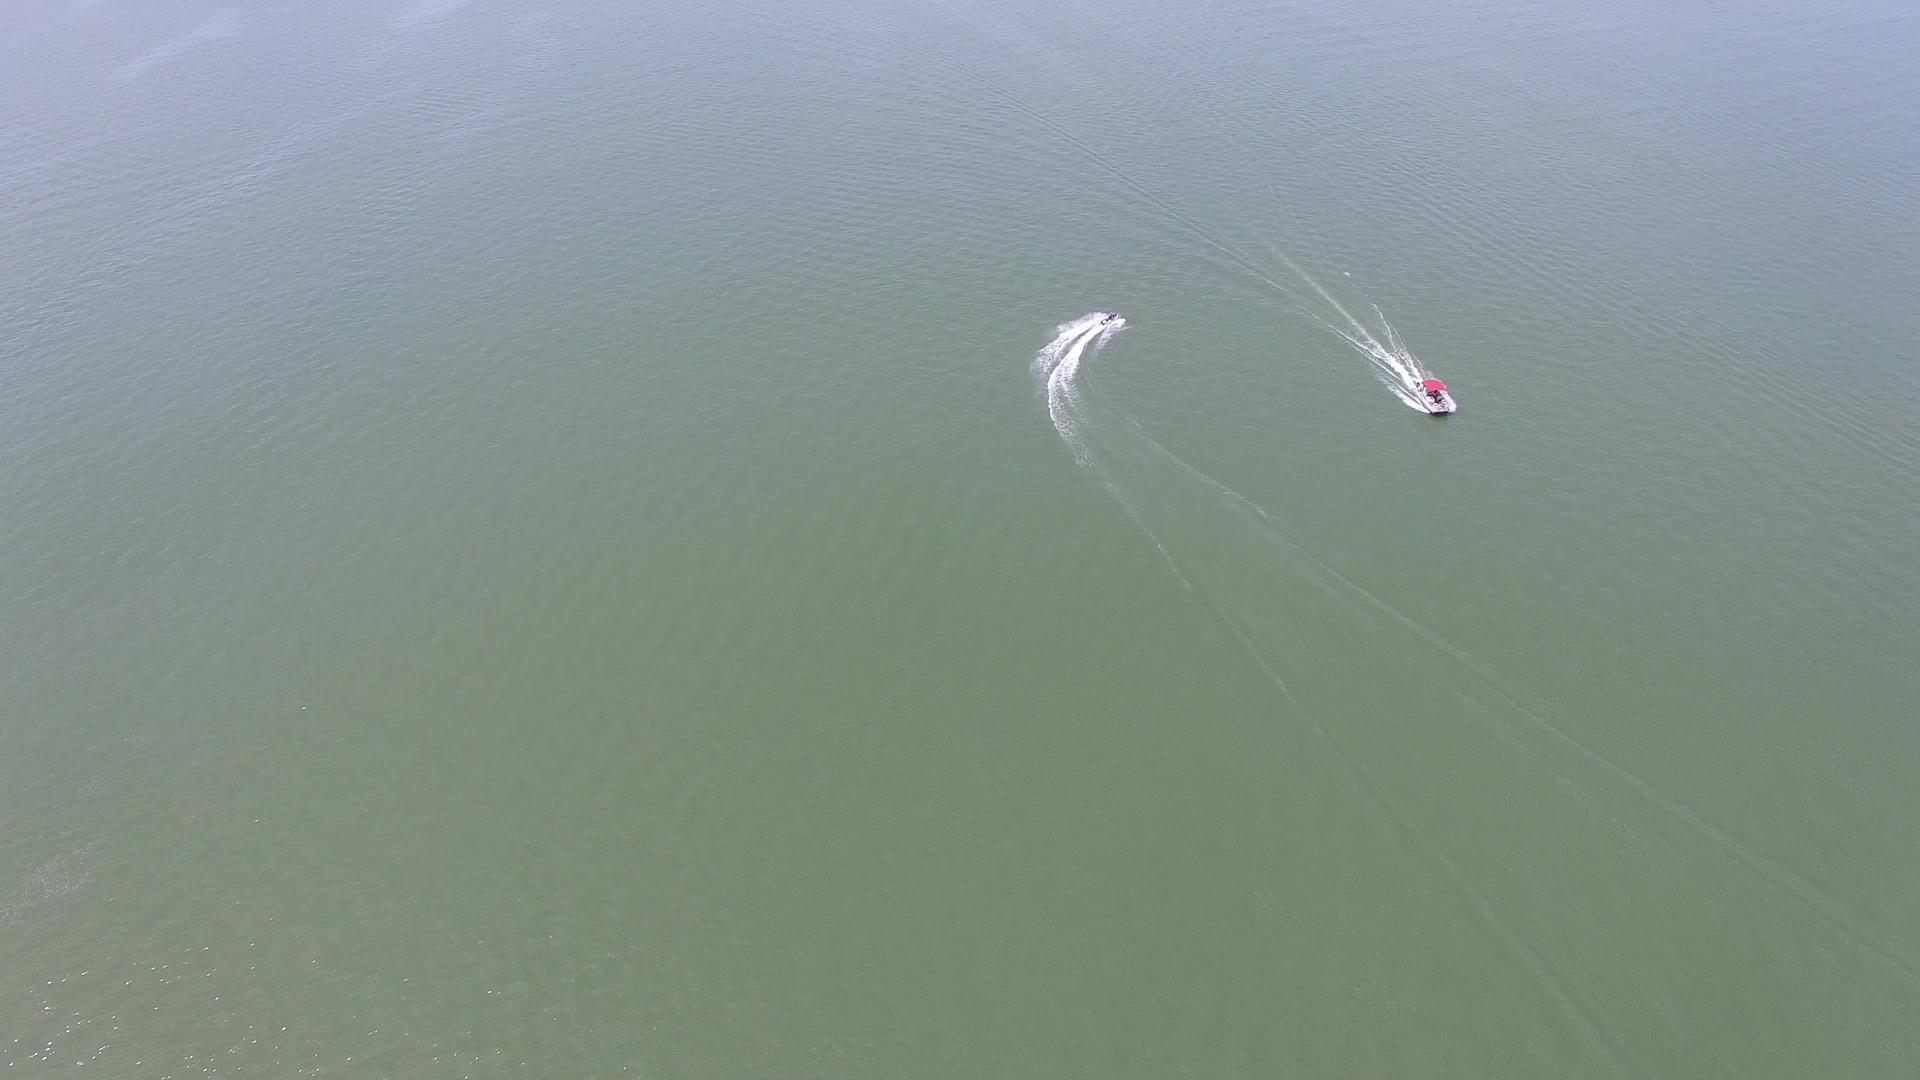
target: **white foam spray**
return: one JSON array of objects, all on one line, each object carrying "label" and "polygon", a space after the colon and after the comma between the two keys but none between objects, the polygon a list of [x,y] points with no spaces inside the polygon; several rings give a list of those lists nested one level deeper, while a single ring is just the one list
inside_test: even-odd
[{"label": "white foam spray", "polygon": [[1340,324],[1316,315],[1314,320],[1369,360],[1380,381],[1407,407],[1423,413],[1429,410],[1422,399],[1421,384],[1434,375],[1405,344],[1377,304],[1370,305],[1379,325],[1377,331],[1354,315],[1303,268],[1283,256],[1290,268],[1340,316]]},{"label": "white foam spray", "polygon": [[1373,310],[1383,330],[1384,342],[1374,338],[1362,351],[1374,366],[1381,381],[1408,407],[1424,413],[1429,409],[1422,399],[1421,383],[1435,376],[1407,347],[1376,304]]},{"label": "white foam spray", "polygon": [[1279,257],[1319,298],[1339,316],[1339,323],[1307,311],[1321,325],[1369,360],[1381,382],[1407,407],[1423,413],[1429,411],[1421,396],[1421,383],[1434,376],[1404,343],[1378,304],[1369,304],[1378,323],[1378,329],[1369,326],[1356,316],[1302,266],[1284,254]]},{"label": "white foam spray", "polygon": [[[1317,298],[1339,315],[1337,320],[1316,309],[1310,297],[1294,285],[1282,282],[1270,268],[1190,215],[1102,149],[1011,90],[967,66],[936,52],[935,58],[974,81],[1047,128],[1091,162],[1145,199],[1149,204],[1227,259],[1228,263],[1279,293],[1308,317],[1366,356],[1382,381],[1407,407],[1425,413],[1418,384],[1432,376],[1403,344],[1374,304],[1382,329],[1377,332],[1365,325],[1294,259],[1281,252],[1278,257]],[[1078,321],[1061,329],[1062,338],[1050,346],[1054,359],[1063,356],[1078,338],[1067,331]],[[1304,222],[1263,174],[1263,182],[1277,205],[1285,206],[1298,225],[1312,238]],[[1070,402],[1072,370],[1065,372],[1060,384],[1062,400]],[[1228,140],[1257,168],[1257,162],[1228,134]],[[1059,425],[1060,405],[1050,395],[1050,409]],[[1351,281],[1352,271],[1342,272]]]},{"label": "white foam spray", "polygon": [[1078,435],[1078,403],[1073,381],[1084,358],[1098,351],[1113,334],[1125,326],[1125,319],[1111,312],[1093,312],[1057,327],[1057,336],[1036,354],[1032,368],[1044,386],[1049,416],[1056,430],[1073,451],[1078,462],[1087,463],[1086,447]]}]

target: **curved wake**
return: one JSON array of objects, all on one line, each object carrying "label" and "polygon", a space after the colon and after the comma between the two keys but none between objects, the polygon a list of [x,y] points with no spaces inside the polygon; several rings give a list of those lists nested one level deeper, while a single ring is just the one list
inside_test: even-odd
[{"label": "curved wake", "polygon": [[[1140,530],[1181,585],[1240,646],[1336,762],[1345,782],[1388,830],[1401,836],[1448,880],[1578,1030],[1625,1072],[1626,1055],[1611,1032],[1597,1023],[1532,941],[1515,930],[1483,887],[1414,818],[1391,800],[1373,770],[1302,699],[1258,638],[1263,637],[1251,612],[1232,600],[1231,582],[1219,578],[1220,568],[1201,565],[1190,575],[1186,556],[1176,556],[1162,529],[1178,529],[1178,515],[1162,520],[1166,512],[1119,482],[1113,470],[1144,449],[1171,457],[1171,453],[1122,416],[1124,437],[1116,441],[1100,434],[1111,429],[1080,397],[1074,381],[1082,362],[1097,351],[1125,321],[1114,313],[1094,312],[1058,326],[1055,338],[1034,355],[1033,372],[1042,385],[1051,421],[1079,465],[1090,470],[1133,526]],[[1229,490],[1180,461],[1180,471],[1205,481],[1197,490]],[[1352,341],[1373,339],[1361,326]]]},{"label": "curved wake", "polygon": [[[1356,317],[1294,258],[1277,252],[1280,261],[1323,303],[1339,315],[1338,322],[1309,304],[1307,294],[1276,279],[1273,272],[1239,246],[1224,239],[1061,122],[1018,95],[958,61],[936,52],[935,58],[986,88],[1080,151],[1091,162],[1145,199],[1149,204],[1226,258],[1229,263],[1286,298],[1296,309],[1368,358],[1383,384],[1408,407],[1426,414],[1420,391],[1421,382],[1433,376],[1403,343],[1377,304],[1369,302],[1382,327],[1376,332]],[[1074,338],[1068,336],[1068,328],[1105,313],[1096,313],[1061,328],[1062,337],[1051,346],[1057,355],[1070,348]],[[1270,181],[1262,178],[1276,202],[1285,205]],[[1069,369],[1062,380],[1063,389],[1073,374]],[[1050,412],[1059,412],[1050,393]],[[1298,215],[1288,206],[1288,212],[1305,228]]]},{"label": "curved wake", "polygon": [[1073,451],[1077,461],[1086,465],[1088,458],[1086,448],[1078,433],[1077,400],[1073,380],[1084,357],[1091,351],[1096,353],[1113,334],[1125,326],[1125,319],[1115,313],[1096,311],[1058,326],[1056,338],[1036,354],[1032,368],[1044,385],[1049,416],[1056,430]]},{"label": "curved wake", "polygon": [[[1450,826],[1422,818],[1419,768],[1399,746],[1413,741],[1399,721],[1415,715],[1471,719],[1439,745],[1460,745],[1476,728],[1511,764],[1510,783],[1568,828],[1599,829],[1610,857],[1631,868],[1648,842],[1634,818],[1647,812],[1679,828],[1653,850],[1669,860],[1713,852],[1732,871],[1796,903],[1809,921],[1909,985],[1920,982],[1920,971],[1898,942],[1808,877],[1773,858],[1570,729],[1524,704],[1524,695],[1477,657],[1307,550],[1263,507],[1186,461],[1076,380],[1081,368],[1125,322],[1113,313],[1094,312],[1062,324],[1031,364],[1055,430],[1194,601],[1264,675],[1369,814],[1431,868],[1586,1043],[1619,1072],[1643,1072],[1638,1045],[1611,1022],[1600,1001],[1582,988],[1583,955],[1542,934],[1529,912],[1525,882]],[[1406,678],[1359,685],[1321,677],[1310,657],[1334,634],[1361,649],[1383,647],[1385,626],[1413,648],[1395,659]],[[1407,401],[1425,371],[1381,315],[1377,333],[1342,311],[1353,323],[1341,336],[1373,363],[1384,384]],[[1347,613],[1337,620],[1300,617],[1319,595]],[[1395,686],[1431,674],[1445,692],[1408,694]],[[1695,908],[1687,916],[1713,927],[1716,913]],[[1517,834],[1537,838],[1552,830],[1543,825]]]}]

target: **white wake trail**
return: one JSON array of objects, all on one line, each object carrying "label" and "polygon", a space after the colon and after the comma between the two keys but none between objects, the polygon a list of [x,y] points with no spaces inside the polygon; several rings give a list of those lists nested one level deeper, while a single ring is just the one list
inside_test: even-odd
[{"label": "white wake trail", "polygon": [[1100,349],[1111,336],[1127,324],[1117,313],[1095,311],[1057,327],[1057,336],[1036,354],[1032,367],[1045,395],[1049,416],[1055,429],[1073,453],[1076,464],[1089,470],[1131,523],[1142,532],[1177,579],[1191,593],[1195,587],[1158,533],[1148,524],[1137,505],[1117,483],[1103,460],[1098,460],[1080,434],[1085,416],[1073,382],[1083,360]]},{"label": "white wake trail", "polygon": [[[937,53],[936,58],[970,78],[1037,121],[1161,212],[1225,257],[1234,266],[1279,293],[1306,316],[1369,358],[1385,384],[1409,407],[1425,413],[1418,386],[1428,375],[1409,350],[1398,344],[1389,325],[1383,334],[1374,331],[1289,255],[1278,253],[1281,262],[1338,316],[1337,320],[1310,306],[1310,297],[1277,279],[1273,270],[1193,217],[1111,157],[1042,110],[958,61]],[[1079,340],[1070,328],[1085,327],[1102,313],[1096,313],[1061,328],[1061,336],[1036,359],[1036,371],[1045,366],[1049,379],[1060,359]],[[1049,393],[1049,410],[1059,428],[1072,394],[1070,370]],[[1271,181],[1262,177],[1275,202],[1286,206]],[[1290,205],[1287,209],[1304,231],[1306,226]],[[1078,445],[1064,429],[1061,434],[1079,451]],[[1235,143],[1251,164],[1253,157]],[[1381,335],[1390,339],[1383,345]]]},{"label": "white wake trail", "polygon": [[1377,303],[1368,302],[1380,328],[1375,330],[1355,315],[1301,265],[1284,254],[1279,254],[1281,261],[1339,316],[1344,326],[1336,325],[1332,320],[1314,316],[1321,325],[1369,360],[1381,382],[1407,407],[1423,413],[1429,411],[1421,398],[1421,383],[1434,376],[1404,343]]},{"label": "white wake trail", "polygon": [[1114,313],[1094,312],[1059,326],[1056,338],[1036,354],[1033,365],[1034,372],[1044,383],[1048,412],[1055,429],[1073,451],[1077,462],[1088,463],[1086,449],[1078,434],[1079,420],[1073,380],[1089,351],[1095,352],[1118,330],[1124,327],[1126,321]]},{"label": "white wake trail", "polygon": [[[1364,330],[1357,336],[1339,335],[1351,346],[1369,360],[1381,382],[1409,408],[1424,413],[1429,411],[1421,398],[1421,383],[1434,376],[1411,350],[1407,348],[1377,304],[1371,306],[1382,330],[1377,336]],[[1341,309],[1351,322],[1354,318]]]}]

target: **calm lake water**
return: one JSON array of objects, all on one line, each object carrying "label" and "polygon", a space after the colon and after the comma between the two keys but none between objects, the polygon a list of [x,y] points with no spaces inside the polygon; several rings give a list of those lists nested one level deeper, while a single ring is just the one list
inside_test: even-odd
[{"label": "calm lake water", "polygon": [[[1908,0],[1171,4],[1159,0],[774,2],[14,0],[0,30],[0,1072],[129,1077],[1780,1077],[1911,1077],[1920,1052],[1920,280],[1920,15]],[[1446,421],[1406,409],[1362,351],[1389,332],[1460,400]],[[1058,329],[1102,310],[1127,320],[1102,340]]]}]

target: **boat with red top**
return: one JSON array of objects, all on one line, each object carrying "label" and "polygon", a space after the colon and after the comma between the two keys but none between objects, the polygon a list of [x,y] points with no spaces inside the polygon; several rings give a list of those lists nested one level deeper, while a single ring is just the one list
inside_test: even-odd
[{"label": "boat with red top", "polygon": [[1422,395],[1419,403],[1430,415],[1446,415],[1454,413],[1457,407],[1444,382],[1436,378],[1427,378],[1421,384]]}]

